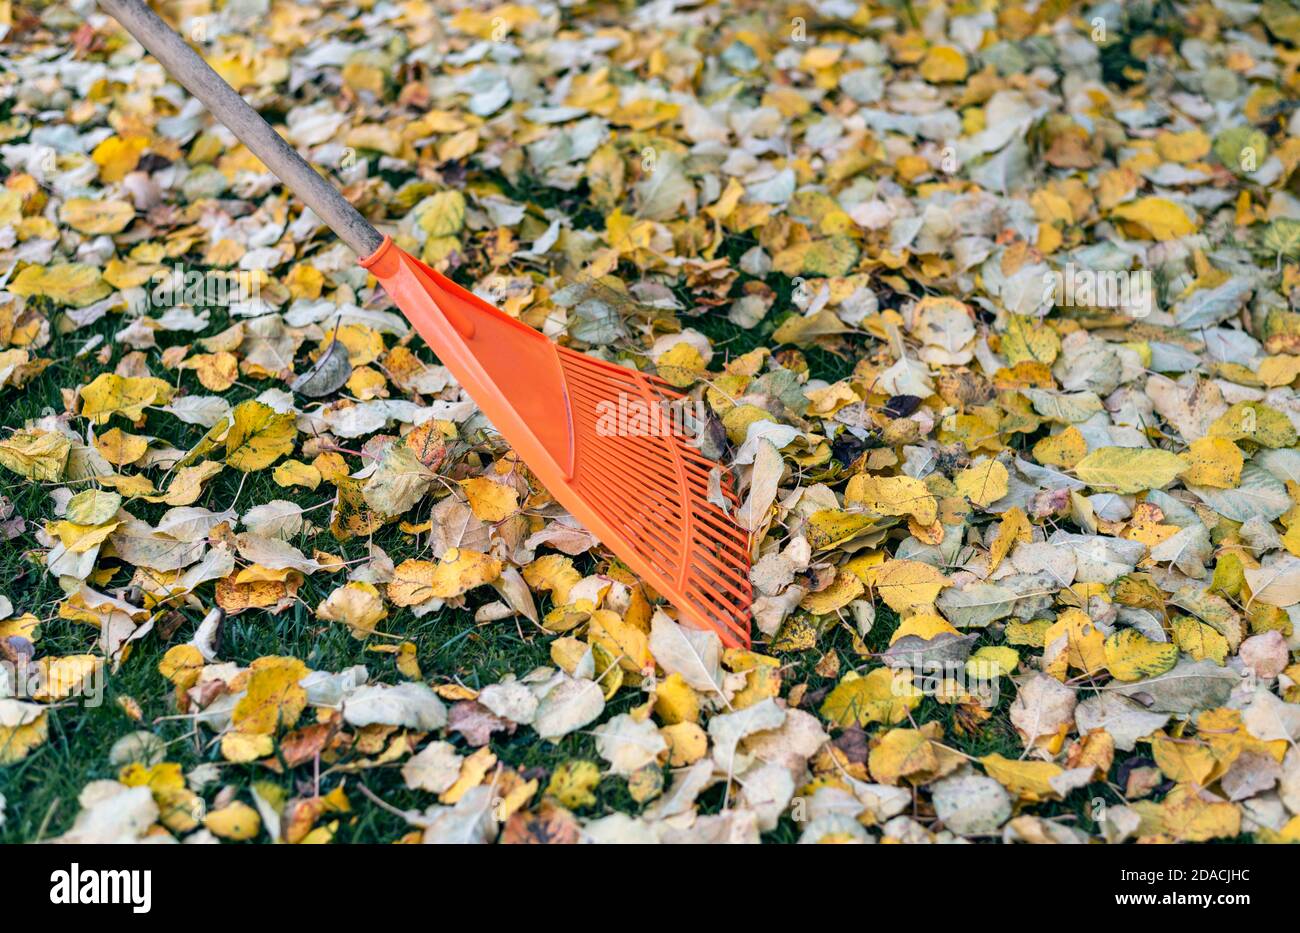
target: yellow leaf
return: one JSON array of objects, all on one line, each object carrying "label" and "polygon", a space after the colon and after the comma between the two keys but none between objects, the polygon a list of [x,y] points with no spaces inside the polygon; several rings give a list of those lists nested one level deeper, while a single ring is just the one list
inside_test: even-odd
[{"label": "yellow leaf", "polygon": [[1190,130],[1185,132],[1177,133],[1166,131],[1160,133],[1156,139],[1156,146],[1160,156],[1169,162],[1185,163],[1200,160],[1209,153],[1211,145],[1210,138],[1201,130]]},{"label": "yellow leaf", "polygon": [[240,801],[235,801],[208,814],[204,820],[205,827],[218,837],[234,841],[245,841],[255,838],[261,830],[261,818],[255,809]]},{"label": "yellow leaf", "polygon": [[1033,455],[1040,464],[1071,469],[1087,454],[1087,443],[1082,434],[1075,426],[1071,425],[1058,433],[1040,440],[1033,446]]},{"label": "yellow leaf", "polygon": [[374,631],[377,624],[388,615],[378,590],[373,584],[363,581],[352,581],[334,590],[317,608],[317,617],[329,621],[335,621],[349,625],[353,638],[363,638]]},{"label": "yellow leaf", "polygon": [[[772,258],[774,270],[784,274],[823,277],[847,276],[860,257],[859,247],[854,239],[846,235],[833,235],[827,237],[796,243],[776,253]],[[845,332],[848,328],[828,309],[823,309],[809,316],[796,314],[785,320],[772,336],[773,343],[794,343],[800,345],[809,345],[819,337]]]},{"label": "yellow leaf", "polygon": [[248,734],[231,731],[222,735],[221,752],[226,760],[235,763],[249,763],[271,755],[274,750],[274,740],[270,735],[258,734]]},{"label": "yellow leaf", "polygon": [[680,673],[672,673],[655,687],[654,713],[667,725],[685,722],[695,722],[698,718],[700,710],[699,696],[686,682]]},{"label": "yellow leaf", "polygon": [[502,570],[502,562],[484,554],[466,549],[451,548],[438,563],[413,559],[405,561],[395,568],[393,580],[387,584],[388,598],[397,606],[411,606],[436,598],[446,599],[461,595],[474,587],[489,583],[498,578]]},{"label": "yellow leaf", "polygon": [[39,629],[42,621],[32,613],[26,613],[0,621],[0,640],[15,637],[21,638],[34,643],[39,640]]},{"label": "yellow leaf", "polygon": [[819,591],[807,594],[800,604],[801,608],[815,615],[827,615],[838,611],[863,594],[865,589],[861,579],[853,573],[841,569],[830,585]]},{"label": "yellow leaf", "polygon": [[466,202],[463,194],[456,190],[446,190],[433,195],[422,208],[419,217],[419,225],[432,237],[452,236],[459,233],[464,226],[466,210]]},{"label": "yellow leaf", "polygon": [[1014,507],[1005,512],[990,546],[990,571],[995,570],[1016,543],[1027,543],[1032,541],[1032,528],[1026,515],[1020,508]]},{"label": "yellow leaf", "polygon": [[662,101],[647,97],[642,97],[623,105],[610,116],[611,122],[621,126],[626,126],[635,131],[647,130],[673,119],[677,116],[681,108],[679,104]]},{"label": "yellow leaf", "polygon": [[658,356],[655,361],[658,376],[670,384],[678,388],[686,388],[694,384],[698,379],[707,374],[704,360],[698,349],[686,341],[680,341]]},{"label": "yellow leaf", "polygon": [[503,567],[502,562],[482,553],[462,548],[453,548],[445,552],[434,573],[433,586],[436,597],[451,598],[462,594],[475,587],[493,582],[500,576]]},{"label": "yellow leaf", "polygon": [[923,693],[913,685],[911,675],[904,671],[897,672],[882,666],[863,676],[849,674],[827,695],[820,708],[820,713],[830,724],[842,727],[851,725],[864,726],[876,722],[892,725],[904,721],[909,712],[917,707],[923,698]]},{"label": "yellow leaf", "polygon": [[912,560],[891,560],[866,571],[869,577],[865,582],[876,590],[889,607],[901,613],[910,613],[930,606],[943,588],[950,585],[948,578],[931,565]]},{"label": "yellow leaf", "polygon": [[1051,366],[1060,352],[1060,339],[1056,331],[1037,318],[1026,316],[1008,315],[1007,331],[1001,335],[1001,351],[1012,368],[1022,362],[1037,362]]},{"label": "yellow leaf", "polygon": [[1116,631],[1104,640],[1104,651],[1107,668],[1113,677],[1122,681],[1135,681],[1161,674],[1171,669],[1177,661],[1178,649],[1176,645],[1153,641],[1134,629],[1124,628]]},{"label": "yellow leaf", "polygon": [[83,308],[112,294],[112,287],[102,280],[99,268],[84,264],[61,264],[48,267],[30,265],[21,270],[7,286],[9,291],[20,296],[46,296],[57,304]]},{"label": "yellow leaf", "polygon": [[547,554],[538,558],[524,568],[522,574],[528,585],[535,589],[550,592],[555,606],[567,605],[570,589],[582,579],[582,575],[575,569],[572,559],[564,555],[556,554]]},{"label": "yellow leaf", "polygon": [[934,743],[922,730],[910,729],[894,729],[886,734],[870,752],[868,758],[868,765],[871,775],[881,784],[896,785],[904,778],[915,775],[925,775],[937,770],[941,763]]},{"label": "yellow leaf", "polygon": [[852,476],[845,488],[844,499],[846,507],[863,507],[880,515],[891,516],[911,515],[922,526],[932,525],[938,519],[938,505],[935,497],[921,480],[906,475],[892,476],[878,476],[863,473]]},{"label": "yellow leaf", "polygon": [[115,413],[133,421],[141,420],[145,408],[166,404],[174,395],[174,389],[164,380],[152,377],[126,377],[111,373],[102,373],[90,383],[81,389],[79,393],[82,401],[81,414],[98,425],[106,424]]},{"label": "yellow leaf", "polygon": [[1196,660],[1211,659],[1223,666],[1229,651],[1229,645],[1227,639],[1212,627],[1190,616],[1178,616],[1172,623],[1174,641],[1181,650],[1186,652]]},{"label": "yellow leaf", "polygon": [[985,507],[1006,495],[1009,488],[1009,475],[1007,469],[998,460],[987,459],[961,471],[953,478],[959,493],[977,506]]},{"label": "yellow leaf", "polygon": [[68,437],[57,431],[20,430],[0,440],[0,465],[25,478],[40,482],[57,482],[62,480],[72,444]]},{"label": "yellow leaf", "polygon": [[771,414],[765,410],[753,405],[747,403],[730,406],[722,416],[722,421],[730,440],[735,444],[739,445],[744,442],[750,425],[765,420],[770,420]]},{"label": "yellow leaf", "polygon": [[829,417],[848,405],[862,401],[848,381],[841,381],[821,388],[804,391],[805,398],[809,399],[808,416],[816,415],[823,417]]},{"label": "yellow leaf", "polygon": [[1010,760],[999,754],[990,754],[979,759],[987,774],[1003,785],[1009,791],[1030,803],[1060,797],[1050,784],[1050,779],[1062,773],[1061,766],[1052,762],[1038,761]]},{"label": "yellow leaf", "polygon": [[488,522],[497,522],[503,520],[518,512],[518,493],[514,488],[494,481],[486,477],[480,476],[461,481],[460,485],[465,492],[472,512],[478,519]]},{"label": "yellow leaf", "polygon": [[596,798],[593,792],[601,779],[600,767],[594,762],[585,760],[575,759],[563,763],[553,772],[545,793],[569,809],[577,809],[596,805]]},{"label": "yellow leaf", "polygon": [[51,534],[58,537],[61,543],[73,553],[85,553],[105,541],[117,528],[122,523],[114,521],[96,526],[81,525],[68,521],[61,521],[48,524],[46,530]]},{"label": "yellow leaf", "polygon": [[915,636],[928,641],[940,634],[945,633],[959,636],[960,632],[942,617],[932,613],[919,613],[902,620],[899,625],[891,635],[890,640],[891,645],[906,636]]},{"label": "yellow leaf", "polygon": [[160,762],[152,766],[147,766],[141,762],[137,761],[124,766],[118,773],[119,782],[129,787],[147,787],[155,791],[174,791],[185,788],[185,779],[180,765],[173,762]]},{"label": "yellow leaf", "polygon": [[346,384],[349,391],[353,396],[363,400],[368,400],[381,397],[386,395],[387,379],[383,374],[368,366],[355,368]]},{"label": "yellow leaf", "polygon": [[1047,651],[1044,658],[1044,670],[1063,680],[1066,667],[1089,673],[1097,672],[1106,667],[1106,656],[1103,636],[1086,613],[1079,609],[1071,608],[1061,613],[1044,635],[1044,644]]},{"label": "yellow leaf", "polygon": [[126,201],[110,201],[85,198],[72,198],[63,203],[58,213],[61,221],[79,232],[92,235],[114,234],[123,231],[135,218],[135,207]]},{"label": "yellow leaf", "polygon": [[402,642],[398,647],[398,654],[395,660],[395,665],[400,673],[409,680],[418,681],[422,679],[422,672],[418,662],[417,646],[412,642]]},{"label": "yellow leaf", "polygon": [[262,470],[293,450],[297,432],[293,412],[277,413],[269,406],[255,400],[246,400],[233,409],[233,422],[225,439],[227,464],[244,472]]},{"label": "yellow leaf", "polygon": [[708,736],[700,726],[693,722],[681,722],[663,727],[659,732],[669,747],[669,767],[679,768],[691,765],[703,758],[708,751]]},{"label": "yellow leaf", "polygon": [[65,514],[69,521],[82,525],[101,525],[113,519],[122,503],[122,498],[118,493],[92,489],[86,489],[72,497],[68,502]]},{"label": "yellow leaf", "polygon": [[[347,352],[349,361],[353,367],[365,366],[380,358],[385,351],[382,333],[359,323],[350,323],[337,328],[334,335]],[[322,342],[322,348],[327,347],[330,337]]]},{"label": "yellow leaf", "polygon": [[1115,208],[1110,215],[1137,228],[1140,235],[1159,241],[1166,241],[1196,233],[1197,225],[1184,209],[1169,199],[1151,196]]},{"label": "yellow leaf", "polygon": [[439,143],[437,152],[439,161],[444,162],[461,160],[467,158],[477,150],[480,142],[480,136],[477,130],[465,130],[445,138]]},{"label": "yellow leaf", "polygon": [[1256,830],[1256,841],[1266,844],[1291,844],[1300,842],[1300,816],[1294,816],[1279,829],[1275,830],[1265,826]]},{"label": "yellow leaf", "polygon": [[832,67],[840,59],[842,52],[841,48],[828,46],[814,46],[805,52],[800,62],[800,67],[810,71],[814,71]]},{"label": "yellow leaf", "polygon": [[1174,738],[1161,734],[1154,737],[1151,743],[1152,752],[1156,763],[1165,776],[1178,783],[1192,783],[1204,786],[1217,766],[1218,759],[1209,746],[1199,740]]},{"label": "yellow leaf", "polygon": [[988,681],[1013,674],[1019,664],[1019,653],[1012,648],[1004,646],[984,646],[973,653],[966,663],[965,670],[968,677],[976,681]]},{"label": "yellow leaf", "polygon": [[238,361],[235,355],[227,350],[215,353],[201,354],[191,357],[182,364],[182,368],[190,369],[195,372],[201,384],[210,391],[219,392],[224,391],[234,384],[238,375]]},{"label": "yellow leaf", "polygon": [[1269,448],[1291,447],[1297,443],[1297,431],[1287,416],[1278,410],[1260,402],[1238,402],[1209,426],[1207,434],[1212,437],[1221,437],[1233,441],[1248,440]]},{"label": "yellow leaf", "polygon": [[968,450],[974,452],[982,448],[995,451],[1001,448],[999,437],[1001,426],[1001,415],[997,410],[987,406],[982,406],[967,414],[955,414],[944,418],[940,424],[939,440],[945,444],[960,444]]},{"label": "yellow leaf", "polygon": [[[162,502],[172,506],[181,506],[191,504],[198,499],[202,492],[202,485],[224,469],[224,465],[216,461],[203,461],[197,464],[176,470],[166,492],[162,494],[144,494],[149,501]],[[130,490],[127,494],[138,494]],[[120,484],[117,489],[123,489]]]},{"label": "yellow leaf", "polygon": [[439,801],[445,804],[453,804],[471,789],[480,785],[497,762],[496,756],[489,747],[483,746],[462,761],[460,775],[456,782],[439,796]]},{"label": "yellow leaf", "polygon": [[233,729],[245,734],[258,735],[271,735],[281,728],[290,727],[296,723],[307,703],[306,691],[298,684],[310,672],[301,660],[291,657],[268,656],[256,659],[251,663],[246,694],[236,705],[232,715]]},{"label": "yellow leaf", "polygon": [[322,475],[316,466],[296,460],[287,460],[278,464],[272,472],[272,478],[281,487],[302,486],[314,491],[322,481]]},{"label": "yellow leaf", "polygon": [[187,833],[197,829],[200,824],[195,815],[202,812],[203,800],[196,794],[184,786],[177,788],[154,790],[154,797],[159,810],[159,822],[175,833]]},{"label": "yellow leaf", "polygon": [[1229,489],[1238,486],[1245,459],[1236,444],[1226,438],[1206,436],[1193,441],[1183,456],[1188,465],[1181,475],[1184,481],[1191,484]]},{"label": "yellow leaf", "polygon": [[650,652],[647,632],[624,621],[616,612],[602,609],[592,613],[588,625],[588,642],[604,648],[624,669],[635,673],[648,670],[653,673],[654,660]]},{"label": "yellow leaf", "polygon": [[138,475],[125,476],[117,474],[109,474],[96,477],[98,481],[105,486],[116,490],[122,495],[129,498],[142,497],[150,501],[161,501],[155,497],[156,491],[151,480],[144,476]]},{"label": "yellow leaf", "polygon": [[848,542],[877,525],[877,519],[870,514],[848,512],[837,509],[820,509],[810,516],[805,527],[805,534],[811,547],[816,551],[826,550]]},{"label": "yellow leaf", "polygon": [[65,655],[60,658],[40,658],[40,689],[31,697],[43,703],[69,698],[83,693],[91,683],[91,678],[103,668],[104,660],[93,655]]},{"label": "yellow leaf", "polygon": [[1256,374],[1266,387],[1287,386],[1300,376],[1300,356],[1285,355],[1267,356],[1261,361],[1256,369]]},{"label": "yellow leaf", "polygon": [[285,282],[293,298],[315,299],[320,297],[324,281],[324,274],[312,265],[305,263],[298,263],[292,269]]},{"label": "yellow leaf", "polygon": [[215,594],[218,605],[230,616],[251,608],[265,608],[277,613],[292,604],[295,595],[304,580],[301,573],[288,569],[272,570],[254,564],[234,574],[217,581]]},{"label": "yellow leaf", "polygon": [[33,750],[46,741],[49,726],[47,713],[38,705],[0,697],[0,766],[12,764],[23,760]]},{"label": "yellow leaf", "polygon": [[1161,488],[1171,483],[1187,467],[1182,458],[1172,452],[1151,448],[1103,447],[1090,453],[1075,465],[1075,475],[1082,481],[1095,488],[1125,494]]},{"label": "yellow leaf", "polygon": [[125,138],[117,136],[110,136],[98,144],[91,154],[91,158],[100,168],[99,174],[100,180],[106,184],[115,184],[136,168],[142,154],[148,148],[149,140],[142,136],[133,136]]},{"label": "yellow leaf", "polygon": [[111,464],[118,466],[132,464],[145,455],[149,445],[149,438],[124,432],[119,428],[115,427],[95,438],[95,446],[103,457]]},{"label": "yellow leaf", "polygon": [[1241,830],[1241,811],[1234,803],[1202,799],[1197,788],[1190,785],[1178,785],[1159,803],[1143,800],[1131,804],[1142,819],[1138,832],[1144,836],[1167,835],[1184,842],[1205,842],[1212,839],[1237,837]]},{"label": "yellow leaf", "polygon": [[920,66],[921,76],[929,83],[950,83],[964,80],[968,72],[968,64],[960,50],[951,46],[932,46],[927,52]]},{"label": "yellow leaf", "polygon": [[202,655],[194,645],[184,644],[171,647],[159,663],[158,668],[160,674],[180,690],[187,690],[196,683],[205,664]]}]

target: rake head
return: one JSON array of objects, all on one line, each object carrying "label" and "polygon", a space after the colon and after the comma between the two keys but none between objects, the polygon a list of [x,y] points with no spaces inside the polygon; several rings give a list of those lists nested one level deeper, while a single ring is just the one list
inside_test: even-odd
[{"label": "rake head", "polygon": [[499,311],[385,240],[362,264],[375,275],[412,324],[556,500],[644,580],[676,606],[682,623],[715,630],[729,647],[748,647],[751,594],[748,535],[737,527],[721,504],[734,511],[738,504],[728,472],[694,447],[680,418],[663,415],[683,398],[659,379],[557,346],[543,335]]},{"label": "rake head", "polygon": [[[575,473],[568,488],[605,524],[597,536],[642,577],[673,602],[685,620],[698,627],[714,628],[729,646],[748,646],[751,594],[747,537],[716,502],[721,497],[733,512],[739,505],[728,473],[706,457],[688,440],[677,417],[665,417],[642,432],[633,424],[608,428],[611,412],[630,408],[632,423],[648,415],[683,399],[661,380],[563,348],[557,348],[570,403],[575,449]],[[715,470],[715,502],[710,500],[710,474]],[[574,512],[554,488],[552,494]]]}]

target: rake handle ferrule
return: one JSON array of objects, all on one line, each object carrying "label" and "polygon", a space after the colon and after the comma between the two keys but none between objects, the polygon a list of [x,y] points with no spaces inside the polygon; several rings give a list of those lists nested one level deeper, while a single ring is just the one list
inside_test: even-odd
[{"label": "rake handle ferrule", "polygon": [[[380,245],[372,252],[360,260],[360,264],[383,282],[388,281],[398,273],[405,254],[393,244],[391,237],[384,236]],[[465,341],[475,338],[476,330],[473,320],[460,310],[457,301],[445,301],[439,302],[435,300],[434,305],[442,315],[455,329]],[[427,283],[436,286],[438,282]],[[493,309],[494,313],[501,313]]]},{"label": "rake handle ferrule", "polygon": [[384,238],[333,186],[314,169],[224,80],[141,0],[98,0],[99,5],[115,19],[163,65],[166,70],[192,94],[256,156],[360,257],[370,256],[381,244]]}]

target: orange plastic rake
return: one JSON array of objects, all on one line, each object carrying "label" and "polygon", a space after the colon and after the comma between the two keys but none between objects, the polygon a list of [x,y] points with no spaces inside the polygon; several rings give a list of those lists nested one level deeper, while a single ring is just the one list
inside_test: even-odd
[{"label": "orange plastic rake", "polygon": [[681,395],[655,377],[559,347],[537,331],[511,318],[403,251],[374,228],[179,37],[140,0],[98,0],[102,6],[356,252],[419,333],[556,500],[641,577],[676,606],[683,623],[716,630],[728,646],[749,646],[749,540],[717,502],[719,492],[732,510],[739,506],[726,470],[700,453],[674,418],[653,419],[649,430],[637,430],[610,414],[632,410],[644,413],[681,400]]}]

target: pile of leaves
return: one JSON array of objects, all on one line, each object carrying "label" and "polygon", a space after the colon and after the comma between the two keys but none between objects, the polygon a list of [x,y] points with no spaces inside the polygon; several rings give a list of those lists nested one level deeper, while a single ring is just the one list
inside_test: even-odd
[{"label": "pile of leaves", "polygon": [[189,0],[159,4],[180,32],[378,227],[400,245],[561,344],[661,376],[703,406],[699,445],[735,472],[753,555],[753,650],[725,649],[715,634],[692,630],[551,499],[341,243],[93,3],[0,3],[0,483],[0,835],[77,841],[1006,842],[1300,840],[1300,449],[1300,9],[1288,0],[991,3],[687,2],[498,5],[437,0]]}]

